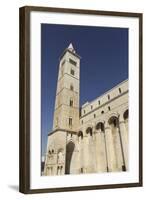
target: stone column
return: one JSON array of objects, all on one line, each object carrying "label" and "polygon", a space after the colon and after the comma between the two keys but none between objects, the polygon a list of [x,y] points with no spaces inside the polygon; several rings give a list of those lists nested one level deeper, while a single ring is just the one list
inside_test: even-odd
[{"label": "stone column", "polygon": [[128,142],[128,138],[129,140],[128,136],[129,138],[128,131],[128,119],[127,119],[124,121],[125,123],[126,134],[127,140],[127,144]]},{"label": "stone column", "polygon": [[78,173],[80,173],[81,165],[81,137],[80,136],[76,136],[78,137],[77,143],[78,149]]},{"label": "stone column", "polygon": [[83,155],[84,151],[83,152],[84,148],[83,143],[84,139],[84,136],[82,139],[80,135],[79,140],[79,164],[80,162],[79,167],[79,173],[81,173],[81,168],[85,167],[84,166],[84,153]]},{"label": "stone column", "polygon": [[89,172],[93,173],[97,172],[97,159],[96,144],[96,132],[94,126],[92,129],[92,135],[89,134],[88,136],[89,138],[89,165],[88,163],[89,168]]},{"label": "stone column", "polygon": [[108,172],[109,172],[108,162],[108,158],[107,147],[107,143],[105,134],[105,130],[104,128],[103,137],[104,144],[105,158],[105,171]]},{"label": "stone column", "polygon": [[89,145],[89,141],[88,136],[89,135],[85,134],[84,139],[84,145],[83,143],[84,147],[84,173],[88,173],[88,169],[89,157],[89,150],[88,152]]},{"label": "stone column", "polygon": [[98,130],[96,130],[94,134],[95,134],[95,146],[96,158],[95,163],[96,161],[96,171],[99,172],[100,170],[100,166],[99,153],[99,137],[100,131]]},{"label": "stone column", "polygon": [[121,117],[120,116],[119,122],[119,126],[121,138],[123,151],[124,160],[124,164],[126,168],[127,171],[128,168],[128,138],[127,134],[128,136],[127,131],[125,125],[124,119]]},{"label": "stone column", "polygon": [[70,174],[78,174],[79,173],[80,163],[79,157],[80,158],[79,152],[80,154],[79,150],[79,146],[78,141],[76,137],[77,136],[74,136],[73,141],[75,145],[74,150],[72,154],[71,162],[70,167]]},{"label": "stone column", "polygon": [[108,170],[109,172],[116,171],[116,160],[114,148],[113,139],[112,132],[111,128],[107,122],[105,125],[105,134],[106,144],[107,154]]},{"label": "stone column", "polygon": [[101,168],[101,172],[107,172],[107,157],[106,152],[107,154],[106,150],[106,148],[105,144],[106,146],[105,141],[106,143],[105,139],[105,135],[104,131],[101,131],[100,135],[101,133],[101,141],[100,152],[100,156]]},{"label": "stone column", "polygon": [[60,175],[60,166],[58,166],[57,169],[57,175]]},{"label": "stone column", "polygon": [[[118,126],[114,127],[113,128],[113,133],[114,145],[116,158],[117,170],[118,171],[122,171],[124,164],[123,148],[122,143],[121,134],[119,128],[119,124],[116,125]],[[118,123],[120,122],[116,122]]]},{"label": "stone column", "polygon": [[99,130],[96,130],[95,134],[96,144],[95,143],[96,149],[96,166],[97,172],[106,172],[107,170],[106,156],[105,147],[104,132],[101,131],[101,129],[97,129]]},{"label": "stone column", "polygon": [[91,133],[88,133],[88,164],[87,168],[88,166],[88,171],[89,173],[93,173],[93,165],[94,159],[93,144],[93,137],[92,139],[93,136],[89,134]]}]

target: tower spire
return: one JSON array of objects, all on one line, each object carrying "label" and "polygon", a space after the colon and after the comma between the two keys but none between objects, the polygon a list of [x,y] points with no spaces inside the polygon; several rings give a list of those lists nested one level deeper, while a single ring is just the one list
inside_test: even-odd
[{"label": "tower spire", "polygon": [[70,43],[67,49],[68,49],[72,52],[75,53],[75,50],[72,44],[73,43]]}]

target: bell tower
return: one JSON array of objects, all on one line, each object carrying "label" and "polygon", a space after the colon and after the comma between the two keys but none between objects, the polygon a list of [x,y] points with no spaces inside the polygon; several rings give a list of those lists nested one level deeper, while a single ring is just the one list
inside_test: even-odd
[{"label": "bell tower", "polygon": [[58,78],[56,94],[55,107],[54,113],[53,130],[58,129],[64,129],[70,131],[76,131],[79,125],[79,93],[80,89],[79,87],[80,67],[80,57],[76,52],[71,42],[68,47],[64,51],[60,58],[59,67]]}]

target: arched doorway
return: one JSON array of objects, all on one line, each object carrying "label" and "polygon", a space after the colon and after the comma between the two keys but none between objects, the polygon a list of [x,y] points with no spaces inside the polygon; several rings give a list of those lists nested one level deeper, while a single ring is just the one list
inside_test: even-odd
[{"label": "arched doorway", "polygon": [[65,174],[70,174],[70,170],[72,157],[75,146],[75,145],[71,140],[66,146],[66,163],[65,170]]}]

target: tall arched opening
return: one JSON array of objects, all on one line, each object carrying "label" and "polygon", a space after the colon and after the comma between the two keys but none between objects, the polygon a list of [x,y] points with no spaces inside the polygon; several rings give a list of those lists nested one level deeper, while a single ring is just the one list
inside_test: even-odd
[{"label": "tall arched opening", "polygon": [[75,145],[71,140],[66,146],[66,163],[65,170],[65,174],[70,174],[70,170],[72,158],[73,153],[75,146]]}]

